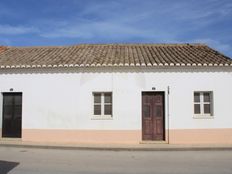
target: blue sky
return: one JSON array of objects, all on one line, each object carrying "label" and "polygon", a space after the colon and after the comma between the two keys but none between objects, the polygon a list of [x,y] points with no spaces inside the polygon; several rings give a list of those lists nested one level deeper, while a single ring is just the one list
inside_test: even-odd
[{"label": "blue sky", "polygon": [[0,45],[19,46],[52,45],[74,45],[80,43],[205,43],[231,57],[232,57],[232,0],[113,0],[19,0],[0,0]]}]

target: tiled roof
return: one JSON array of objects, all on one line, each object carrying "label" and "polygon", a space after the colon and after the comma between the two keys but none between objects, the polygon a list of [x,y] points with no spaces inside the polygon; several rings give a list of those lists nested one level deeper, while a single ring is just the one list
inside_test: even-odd
[{"label": "tiled roof", "polygon": [[229,58],[205,45],[199,44],[87,44],[83,45],[70,46],[42,47],[0,47],[0,68],[15,68],[58,67],[78,67],[101,66],[232,66],[232,59]]},{"label": "tiled roof", "polygon": [[4,51],[6,48],[7,47],[1,46],[0,47],[0,53]]}]

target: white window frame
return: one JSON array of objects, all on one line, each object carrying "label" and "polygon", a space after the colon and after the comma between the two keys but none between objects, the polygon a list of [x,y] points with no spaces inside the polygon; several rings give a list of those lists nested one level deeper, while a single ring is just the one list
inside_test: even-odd
[{"label": "white window frame", "polygon": [[[193,110],[194,116],[192,117],[197,118],[210,118],[210,119],[214,118],[213,113],[213,92],[211,91],[194,91],[193,94]],[[210,113],[204,113],[204,104],[210,104]],[[204,93],[209,93],[210,95],[210,101],[208,102],[204,102]],[[194,99],[194,95],[195,93],[199,93],[200,95],[200,102],[195,102]],[[200,104],[200,113],[198,114],[196,114],[194,109],[195,105],[196,104]]]},{"label": "white window frame", "polygon": [[[110,91],[106,91],[104,92],[94,92],[92,93],[93,103],[93,110],[92,108],[93,114],[92,119],[95,120],[109,120],[113,119],[113,93]],[[98,105],[101,105],[101,114],[99,115],[95,115],[94,112],[94,106],[95,104],[94,99],[94,95],[97,94],[101,94],[101,103]],[[111,103],[104,103],[104,95],[107,93],[111,93],[112,101]],[[105,104],[111,104],[111,115],[105,115],[104,112],[105,108]]]}]

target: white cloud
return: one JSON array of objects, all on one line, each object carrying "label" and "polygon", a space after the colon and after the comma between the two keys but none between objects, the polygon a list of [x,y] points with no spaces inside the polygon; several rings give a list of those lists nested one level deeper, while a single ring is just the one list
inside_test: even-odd
[{"label": "white cloud", "polygon": [[230,2],[226,2],[216,0],[214,1],[197,1],[193,0],[195,1],[184,1],[180,3],[176,2],[169,5],[166,9],[158,10],[159,13],[164,15],[168,14],[172,14],[170,16],[170,20],[171,20],[182,23],[190,24],[192,29],[198,29],[204,27],[206,27],[214,23],[225,20],[225,18],[231,18],[232,12],[232,3]]},{"label": "white cloud", "polygon": [[80,22],[80,24],[74,24],[76,25],[70,24],[72,23],[62,26],[58,27],[55,29],[51,31],[42,31],[39,35],[45,38],[70,38],[89,39],[96,40],[96,38],[100,38],[103,40],[113,40],[117,41],[128,40],[135,38],[140,38],[148,41],[149,42],[156,42],[154,41],[164,42],[168,40],[175,40],[175,35],[172,33],[168,33],[163,30],[154,27],[150,28],[138,27],[133,26],[131,23],[124,22],[125,18],[122,23],[122,21],[113,21],[115,20],[107,21],[102,21],[94,22],[90,21]]},{"label": "white cloud", "polygon": [[209,45],[209,46],[214,48],[222,52],[227,52],[231,50],[232,50],[231,46],[229,44],[223,43],[219,41],[208,38],[205,38],[201,39],[196,39],[191,42],[197,43],[201,43]]},{"label": "white cloud", "polygon": [[0,34],[11,35],[17,35],[22,34],[35,33],[39,31],[38,29],[34,27],[20,26],[3,25],[2,25],[0,25]]},{"label": "white cloud", "polygon": [[12,41],[8,39],[4,38],[0,38],[0,46],[3,45],[5,46],[12,45]]}]

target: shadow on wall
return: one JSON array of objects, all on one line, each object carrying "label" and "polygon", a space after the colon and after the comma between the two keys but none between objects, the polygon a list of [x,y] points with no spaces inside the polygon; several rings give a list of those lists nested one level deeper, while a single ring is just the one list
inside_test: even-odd
[{"label": "shadow on wall", "polygon": [[18,165],[20,164],[17,162],[2,161],[0,159],[0,174],[8,174],[8,172],[9,172],[13,169]]}]

